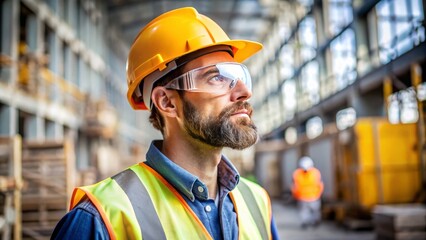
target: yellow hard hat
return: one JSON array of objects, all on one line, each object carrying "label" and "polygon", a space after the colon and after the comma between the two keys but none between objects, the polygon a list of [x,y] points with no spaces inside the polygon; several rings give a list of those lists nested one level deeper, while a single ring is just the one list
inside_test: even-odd
[{"label": "yellow hard hat", "polygon": [[153,85],[159,79],[171,71],[177,68],[176,59],[195,51],[216,46],[227,46],[231,47],[236,62],[241,62],[253,55],[262,48],[261,44],[256,42],[245,40],[230,40],[226,33],[211,19],[199,13],[193,7],[186,7],[167,12],[159,16],[146,25],[137,36],[130,49],[126,67],[128,88],[127,97],[132,108],[146,110],[150,108],[150,97]]}]

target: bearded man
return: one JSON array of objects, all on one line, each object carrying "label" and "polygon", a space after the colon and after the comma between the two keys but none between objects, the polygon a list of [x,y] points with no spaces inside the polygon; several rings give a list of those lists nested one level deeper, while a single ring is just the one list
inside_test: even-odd
[{"label": "bearded man", "polygon": [[128,81],[128,100],[134,109],[151,110],[150,121],[162,134],[163,140],[153,141],[146,155],[146,160],[94,185],[76,188],[71,203],[71,211],[57,224],[52,239],[274,239],[278,238],[272,215],[269,196],[263,188],[242,178],[234,166],[222,153],[223,148],[243,149],[255,144],[258,138],[256,128],[251,119],[252,109],[248,101],[252,94],[250,72],[241,62],[261,49],[261,44],[244,40],[230,40],[220,27],[210,19],[191,8],[181,8],[163,14],[153,20],[139,33],[130,50],[127,69]]}]

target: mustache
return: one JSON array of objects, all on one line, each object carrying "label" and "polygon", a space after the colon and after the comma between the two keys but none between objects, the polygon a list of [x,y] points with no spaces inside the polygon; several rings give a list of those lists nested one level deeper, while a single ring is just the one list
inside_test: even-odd
[{"label": "mustache", "polygon": [[237,102],[225,108],[219,116],[219,118],[229,117],[230,116],[239,111],[244,109],[245,110],[247,111],[250,117],[251,117],[253,110],[251,104],[245,101],[246,102]]}]

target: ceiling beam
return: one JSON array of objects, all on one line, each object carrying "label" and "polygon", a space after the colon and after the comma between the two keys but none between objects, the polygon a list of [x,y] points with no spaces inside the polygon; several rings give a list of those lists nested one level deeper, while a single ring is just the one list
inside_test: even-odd
[{"label": "ceiling beam", "polygon": [[[163,3],[167,4],[167,2],[174,3],[178,3],[182,5],[189,6],[200,4],[201,2],[208,3],[216,4],[222,2],[229,2],[229,0],[220,0],[210,1],[184,0],[186,1],[178,0],[141,0],[137,1],[123,1],[123,3],[113,4],[110,0],[107,6],[107,8],[108,12],[114,14],[115,12],[126,11],[135,7],[142,4],[146,5],[159,4]],[[248,2],[257,2],[257,0],[237,0],[243,2],[245,1]]]},{"label": "ceiling beam", "polygon": [[[261,15],[263,14],[258,13],[248,14],[234,13],[234,14],[230,12],[229,13],[219,12],[209,12],[204,14],[208,16],[214,20],[213,18],[220,19],[224,19],[229,18],[228,23],[228,30],[232,20],[233,20],[237,18],[250,19],[261,19],[270,22],[274,20],[274,17],[266,16]],[[132,21],[125,23],[123,23],[119,26],[126,29],[142,28],[141,27],[145,26],[148,22],[152,20],[153,18],[142,17],[140,18],[136,18]],[[115,21],[116,18],[111,18],[110,21]],[[226,28],[227,26],[223,27]]]},{"label": "ceiling beam", "polygon": [[[107,0],[108,20],[112,23],[123,33],[123,37],[127,37],[126,41],[130,43],[140,30],[153,19],[170,8],[174,8],[181,5],[190,6],[194,6],[200,13],[209,17],[220,25],[229,36],[233,38],[237,37],[241,38],[245,36],[253,40],[260,40],[262,33],[258,29],[254,29],[252,25],[249,21],[259,21],[264,22],[258,26],[266,26],[261,28],[267,28],[273,22],[277,20],[272,16],[262,10],[262,5],[256,0],[218,0],[212,1],[202,0],[204,1],[196,0]],[[235,26],[236,22],[247,22],[248,26]],[[247,9],[243,6],[250,6]]]}]

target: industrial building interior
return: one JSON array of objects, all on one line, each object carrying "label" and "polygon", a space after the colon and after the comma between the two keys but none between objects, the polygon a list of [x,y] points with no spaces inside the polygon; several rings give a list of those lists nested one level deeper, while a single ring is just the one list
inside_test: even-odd
[{"label": "industrial building interior", "polygon": [[[274,217],[282,239],[426,239],[426,144],[425,115],[426,85],[425,0],[151,0],[0,0],[0,236],[4,239],[49,239],[55,225],[67,211],[73,187],[94,183],[144,159],[145,153],[151,141],[162,137],[148,122],[149,111],[134,111],[127,102],[126,61],[130,46],[142,27],[161,13],[189,5],[218,23],[232,39],[246,39],[261,42],[265,48],[246,62],[253,79],[253,95],[250,102],[254,108],[253,118],[261,138],[253,147],[240,151],[226,149],[225,153],[237,167],[240,174],[256,181],[266,189],[272,200]],[[301,156],[310,156],[321,173],[324,184],[321,213],[325,225],[306,232],[290,223],[296,204],[291,195],[292,175]],[[412,222],[414,226],[396,227],[401,222]]]}]

